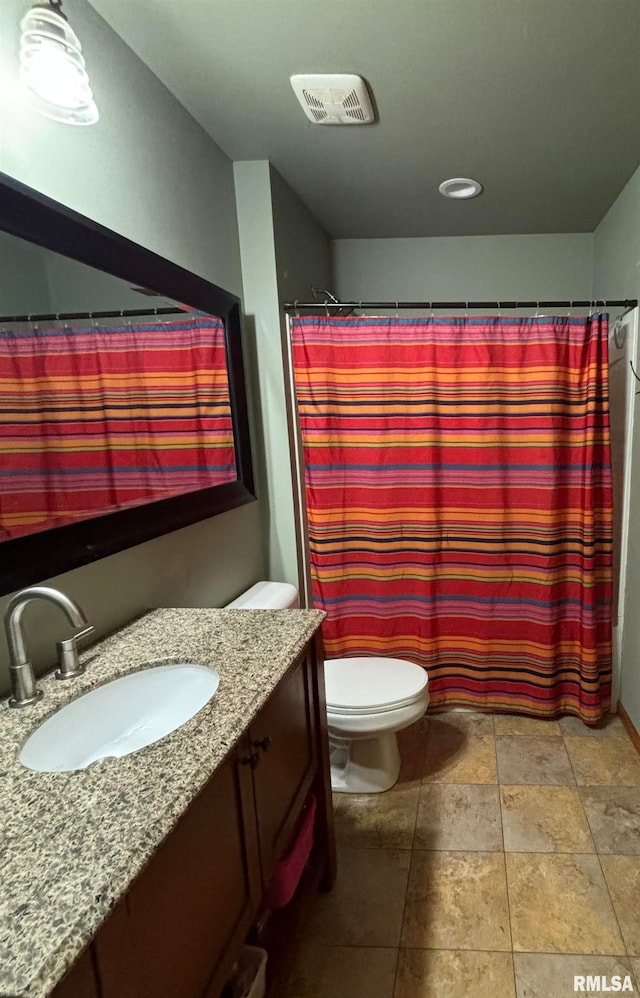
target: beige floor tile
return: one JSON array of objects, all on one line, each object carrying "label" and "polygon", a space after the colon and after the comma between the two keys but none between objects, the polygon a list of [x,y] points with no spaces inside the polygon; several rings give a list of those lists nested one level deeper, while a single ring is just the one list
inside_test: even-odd
[{"label": "beige floor tile", "polygon": [[[627,976],[632,976],[629,959],[615,956],[600,956],[516,953],[514,958],[517,994],[517,998],[568,998],[576,993],[574,989],[574,977],[579,976],[607,977],[610,984],[612,976],[620,976],[622,984]],[[600,995],[600,989],[596,991],[582,991],[586,995]]]},{"label": "beige floor tile", "polygon": [[501,786],[501,800],[505,850],[509,852],[535,852],[590,853],[595,851],[586,817],[577,788],[562,786],[548,786],[520,785],[522,786]]},{"label": "beige floor tile", "polygon": [[562,735],[557,721],[529,717],[517,715],[496,715],[494,721],[496,735],[517,735],[545,737]]},{"label": "beige floor tile", "polygon": [[502,851],[502,831],[498,787],[494,785],[424,784],[421,789],[414,847],[418,849],[435,850]]},{"label": "beige floor tile", "polygon": [[461,730],[440,721],[431,721],[425,756],[423,782],[435,783],[485,784],[497,782],[495,754],[495,738],[491,735],[468,735]]},{"label": "beige floor tile", "polygon": [[551,953],[624,954],[625,951],[597,856],[587,855],[508,853],[506,857],[513,950]]},{"label": "beige floor tile", "polygon": [[340,998],[345,995],[351,998],[393,998],[398,950],[391,948],[382,948],[303,945],[300,950],[283,998]]},{"label": "beige floor tile", "polygon": [[507,951],[511,948],[503,855],[499,853],[414,851],[410,871],[402,934],[402,945],[409,948],[460,949]]},{"label": "beige floor tile", "polygon": [[305,941],[318,945],[389,947],[398,947],[399,941],[411,854],[409,850],[367,849],[340,849],[338,859],[338,876],[333,891],[317,896],[305,933]]},{"label": "beige floor tile", "polygon": [[512,958],[510,953],[500,952],[480,952],[456,950],[437,950],[401,949],[394,998],[470,998],[515,998]]},{"label": "beige floor tile", "polygon": [[424,718],[409,727],[398,732],[398,744],[401,757],[401,767],[396,789],[412,786],[419,786],[422,778],[429,726],[429,721]]},{"label": "beige floor tile", "polygon": [[640,913],[639,909],[640,891],[640,856],[612,856],[602,855],[600,860],[615,911],[629,955],[636,957],[640,956]]},{"label": "beige floor tile", "polygon": [[358,848],[385,848],[412,849],[420,791],[420,786],[401,787],[384,793],[360,795],[338,793],[333,795],[336,837],[339,846]]},{"label": "beige floor tile", "polygon": [[632,958],[630,961],[632,968],[633,973],[635,977],[635,982],[636,990],[640,990],[640,959],[636,958]]},{"label": "beige floor tile", "polygon": [[575,781],[572,769],[561,737],[536,737],[516,735],[502,735],[496,737],[496,746],[499,780],[501,784],[513,785],[524,784],[560,785],[574,785]]},{"label": "beige floor tile", "polygon": [[609,714],[594,727],[587,725],[576,716],[567,716],[559,719],[559,725],[563,734],[567,736],[601,738],[617,737],[628,739],[628,735],[620,718],[616,715]]},{"label": "beige floor tile", "polygon": [[640,855],[640,787],[582,787],[581,795],[598,853],[626,855],[627,854]]},{"label": "beige floor tile", "polygon": [[434,722],[456,728],[468,735],[494,735],[494,714],[459,710],[451,710],[429,715]]},{"label": "beige floor tile", "polygon": [[640,757],[631,742],[627,739],[610,738],[602,739],[565,736],[565,743],[575,772],[577,784],[587,786],[640,786]]}]

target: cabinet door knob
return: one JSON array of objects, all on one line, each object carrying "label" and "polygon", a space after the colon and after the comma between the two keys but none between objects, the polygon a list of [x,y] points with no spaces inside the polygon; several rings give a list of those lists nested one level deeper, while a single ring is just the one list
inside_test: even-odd
[{"label": "cabinet door knob", "polygon": [[259,753],[255,752],[248,756],[244,757],[239,761],[243,765],[249,765],[253,770],[257,767],[260,761],[260,757]]},{"label": "cabinet door knob", "polygon": [[257,740],[252,743],[254,747],[261,750],[265,752],[268,751],[269,747],[272,743],[272,739],[269,735],[259,740]]}]

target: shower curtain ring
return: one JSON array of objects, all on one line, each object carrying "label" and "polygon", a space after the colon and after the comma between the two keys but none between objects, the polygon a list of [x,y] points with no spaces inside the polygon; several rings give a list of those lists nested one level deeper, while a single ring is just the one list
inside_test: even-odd
[{"label": "shower curtain ring", "polygon": [[298,302],[297,298],[294,302],[295,315],[297,319],[299,316]]},{"label": "shower curtain ring", "polygon": [[327,321],[329,318],[329,310],[328,303],[325,299],[325,314]]},{"label": "shower curtain ring", "polygon": [[395,306],[395,316],[396,322],[399,321],[399,303],[396,299]]}]

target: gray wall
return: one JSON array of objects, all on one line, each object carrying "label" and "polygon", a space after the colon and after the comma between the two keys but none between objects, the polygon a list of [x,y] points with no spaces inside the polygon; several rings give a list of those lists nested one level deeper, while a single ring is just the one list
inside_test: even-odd
[{"label": "gray wall", "polygon": [[[282,305],[284,301],[310,299],[312,285],[324,289],[330,288],[332,277],[332,250],[329,238],[316,219],[273,167],[270,172],[275,240],[281,343],[287,344],[287,324]],[[306,508],[301,521],[298,517],[297,524],[287,516],[286,552],[287,578],[304,593],[304,583],[298,576],[298,560],[296,548],[296,533],[298,537],[298,546],[307,547]],[[287,499],[292,518],[294,507],[299,510],[305,503],[304,486],[300,487],[296,471],[291,470],[291,451],[288,439],[281,434],[279,444],[279,475],[288,471],[290,484]],[[279,408],[281,414],[285,406],[281,401]]]},{"label": "gray wall", "polygon": [[82,264],[59,254],[43,250],[51,295],[52,308],[53,312],[74,312],[149,308],[165,306],[165,302],[156,297],[151,298],[132,290],[132,282],[127,282]]},{"label": "gray wall", "polygon": [[0,231],[0,315],[47,313],[51,310],[51,302],[46,265],[43,252],[40,248],[4,232]]},{"label": "gray wall", "polygon": [[591,294],[592,236],[589,232],[576,234],[448,237],[395,239],[338,240],[333,242],[335,294],[343,300],[482,300],[558,298],[589,299]]},{"label": "gray wall", "polygon": [[[633,176],[594,232],[593,296],[623,298],[640,296],[640,168]],[[635,396],[636,411],[633,440],[627,443],[631,457],[631,502],[629,514],[629,526],[623,632],[621,654],[620,701],[628,713],[636,728],[640,731],[640,614],[637,609],[640,604],[640,506],[634,498],[640,495],[640,419],[638,415],[638,397]]]},{"label": "gray wall", "polygon": [[64,256],[0,231],[0,315],[93,311],[148,308],[150,313],[154,308],[175,304],[164,297],[144,295],[133,289],[132,284]]},{"label": "gray wall", "polygon": [[325,289],[332,281],[332,246],[327,234],[310,212],[275,169],[270,170],[277,272],[278,296],[280,302],[310,297],[312,284]]},{"label": "gray wall", "polygon": [[134,290],[134,284],[92,268],[75,260],[0,231],[0,315],[51,313],[149,308],[150,313],[153,308],[174,305],[173,301],[160,296],[150,296]]},{"label": "gray wall", "polygon": [[593,273],[593,291],[599,297],[640,297],[640,168],[633,176],[609,210],[595,231],[594,236]]},{"label": "gray wall", "polygon": [[258,450],[263,455],[258,467],[266,543],[267,567],[270,579],[298,584],[293,497],[281,342],[284,320],[280,305],[284,299],[308,296],[311,283],[327,287],[331,273],[331,252],[328,237],[311,214],[267,161],[247,161],[234,163],[247,324],[253,330],[252,355],[259,377],[259,397],[256,401],[256,420],[261,438]]},{"label": "gray wall", "polygon": [[[36,115],[21,104],[17,96],[16,69],[20,20],[26,8],[23,0],[2,0],[0,7],[0,170],[237,294],[242,287],[232,164],[166,89],[85,1],[65,0],[65,10],[82,41],[101,118],[98,124],[88,128],[65,126]],[[136,614],[152,606],[221,605],[264,574],[259,504],[254,503],[118,554],[52,580],[82,603],[90,620],[104,633]],[[53,638],[67,635],[66,625],[54,611],[34,606],[28,610],[27,626],[38,664],[50,661]],[[4,643],[0,644],[0,687],[6,684]]]}]

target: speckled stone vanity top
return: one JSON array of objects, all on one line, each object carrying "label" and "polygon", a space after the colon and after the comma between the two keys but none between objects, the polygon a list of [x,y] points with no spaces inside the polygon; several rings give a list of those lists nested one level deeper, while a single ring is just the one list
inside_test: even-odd
[{"label": "speckled stone vanity top", "polygon": [[[5,698],[0,708],[0,997],[47,996],[72,965],[128,887],[223,760],[322,622],[324,614],[318,611],[165,609],[152,611],[80,655],[88,670],[76,679],[61,683],[49,675],[38,682],[45,695],[40,703],[21,710],[9,709]],[[58,707],[96,686],[148,664],[187,660],[216,668],[222,678],[214,698],[190,721],[158,742],[131,755],[80,772],[48,774],[29,771],[19,761],[19,751],[27,736]]]}]

